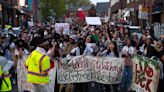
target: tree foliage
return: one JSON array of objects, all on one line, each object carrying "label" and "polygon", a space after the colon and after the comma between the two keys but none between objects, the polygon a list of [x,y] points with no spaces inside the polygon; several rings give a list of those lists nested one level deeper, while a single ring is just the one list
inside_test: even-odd
[{"label": "tree foliage", "polygon": [[90,0],[65,0],[68,5],[72,5],[74,7],[78,7],[82,6],[91,5],[91,4]]},{"label": "tree foliage", "polygon": [[58,18],[65,14],[66,9],[66,5],[65,0],[52,0],[53,3],[51,4],[53,5],[52,8],[55,13],[56,13],[56,17],[58,17]]},{"label": "tree foliage", "polygon": [[48,20],[48,17],[55,13],[56,14],[56,18],[57,16],[58,18],[65,14],[66,7],[65,6],[65,0],[40,0],[40,8],[41,14],[44,19],[44,20]]},{"label": "tree foliage", "polygon": [[66,10],[66,5],[70,6],[71,5],[74,7],[78,7],[82,6],[91,5],[91,4],[90,0],[40,0],[40,7],[41,15],[44,20],[48,20],[48,17],[52,15],[54,13],[55,13],[57,18],[63,17],[61,16],[64,15]]},{"label": "tree foliage", "polygon": [[47,20],[48,18],[51,14],[50,9],[52,8],[48,6],[50,6],[50,2],[49,1],[51,0],[40,0],[40,9],[43,20]]}]

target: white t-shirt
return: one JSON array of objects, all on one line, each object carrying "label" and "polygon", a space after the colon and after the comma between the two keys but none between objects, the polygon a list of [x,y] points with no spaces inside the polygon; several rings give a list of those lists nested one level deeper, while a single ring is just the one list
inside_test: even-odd
[{"label": "white t-shirt", "polygon": [[134,47],[130,46],[131,47],[125,46],[124,46],[122,50],[122,54],[127,54],[127,53],[132,55],[133,53],[134,55]]},{"label": "white t-shirt", "polygon": [[96,44],[94,43],[86,43],[86,49],[84,51],[84,55],[92,55],[94,51],[96,48]]}]

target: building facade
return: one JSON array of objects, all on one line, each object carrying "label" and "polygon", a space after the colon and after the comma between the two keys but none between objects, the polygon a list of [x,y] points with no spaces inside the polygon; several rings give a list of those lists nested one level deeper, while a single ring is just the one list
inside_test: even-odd
[{"label": "building facade", "polygon": [[22,25],[23,23],[24,22],[30,20],[28,19],[33,19],[34,21],[38,21],[38,0],[0,0],[0,24],[3,29],[5,26],[6,25],[10,25],[14,27],[17,27]]},{"label": "building facade", "polygon": [[111,15],[112,19],[110,20],[114,21],[118,21],[118,20],[122,19],[126,21],[131,22],[132,25],[141,26],[142,28],[146,28],[148,24],[152,24],[156,22],[160,23],[164,23],[164,0],[117,0],[117,3],[116,0],[111,0]]},{"label": "building facade", "polygon": [[110,8],[109,4],[110,6],[109,2],[98,2],[96,5],[97,15],[100,17],[104,17],[110,15],[108,14],[109,12],[109,8]]},{"label": "building facade", "polygon": [[0,9],[1,7],[0,12],[0,22],[1,20],[0,24],[3,29],[5,24],[6,24],[14,26],[17,26],[15,25],[16,23],[17,18],[16,20],[17,17],[16,14],[17,16],[17,12],[15,8],[15,7],[17,4],[17,0],[0,0]]}]

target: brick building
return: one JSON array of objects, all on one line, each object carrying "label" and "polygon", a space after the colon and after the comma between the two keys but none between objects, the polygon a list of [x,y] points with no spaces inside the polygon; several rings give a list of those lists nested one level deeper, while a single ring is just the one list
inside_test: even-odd
[{"label": "brick building", "polygon": [[17,18],[16,13],[17,13],[15,9],[15,7],[17,4],[17,0],[0,0],[1,9],[0,14],[0,22],[1,20],[0,24],[3,28],[5,24],[6,23],[14,26],[16,25],[14,25],[16,21],[16,16]]},{"label": "brick building", "polygon": [[152,18],[152,22],[154,23],[155,22],[164,23],[164,0],[154,0],[153,4],[152,8],[153,6],[152,11],[151,15],[153,16],[151,16]]},{"label": "brick building", "polygon": [[[120,19],[126,19],[131,22],[132,22],[132,25],[138,25],[144,28],[145,28],[148,23],[152,24],[153,23],[157,22],[160,23],[164,23],[164,0],[117,0],[117,3],[115,0],[111,0],[111,3],[116,2],[112,5],[111,6],[111,13],[112,21],[116,21]],[[147,13],[147,19],[145,19],[139,18],[139,6],[141,6],[142,4],[143,9],[145,9]],[[115,18],[112,17],[117,17]]]},{"label": "brick building", "polygon": [[22,25],[23,22],[28,20],[29,18],[30,20],[30,17],[34,19],[34,21],[37,21],[38,19],[38,0],[25,0],[24,5],[25,6],[21,6],[20,3],[21,0],[0,0],[0,24],[3,29],[5,25],[6,24],[10,25],[14,27]]}]

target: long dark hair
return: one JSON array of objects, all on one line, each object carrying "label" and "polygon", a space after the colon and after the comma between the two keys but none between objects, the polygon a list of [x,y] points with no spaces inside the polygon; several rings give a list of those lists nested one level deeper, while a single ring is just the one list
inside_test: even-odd
[{"label": "long dark hair", "polygon": [[79,49],[80,47],[80,55],[82,55],[86,47],[85,42],[86,41],[82,38],[79,38],[78,40],[78,44],[77,42]]},{"label": "long dark hair", "polygon": [[55,45],[54,53],[55,53],[53,57],[61,57],[60,52],[59,53],[60,46],[58,45],[60,45],[58,41],[56,40],[53,41],[56,42],[56,47]]},{"label": "long dark hair", "polygon": [[[114,47],[114,55],[117,57],[119,57],[119,55],[116,42],[114,41],[113,41],[109,43],[113,43]],[[111,51],[110,49],[109,49],[108,48],[107,55],[112,52]]]}]

